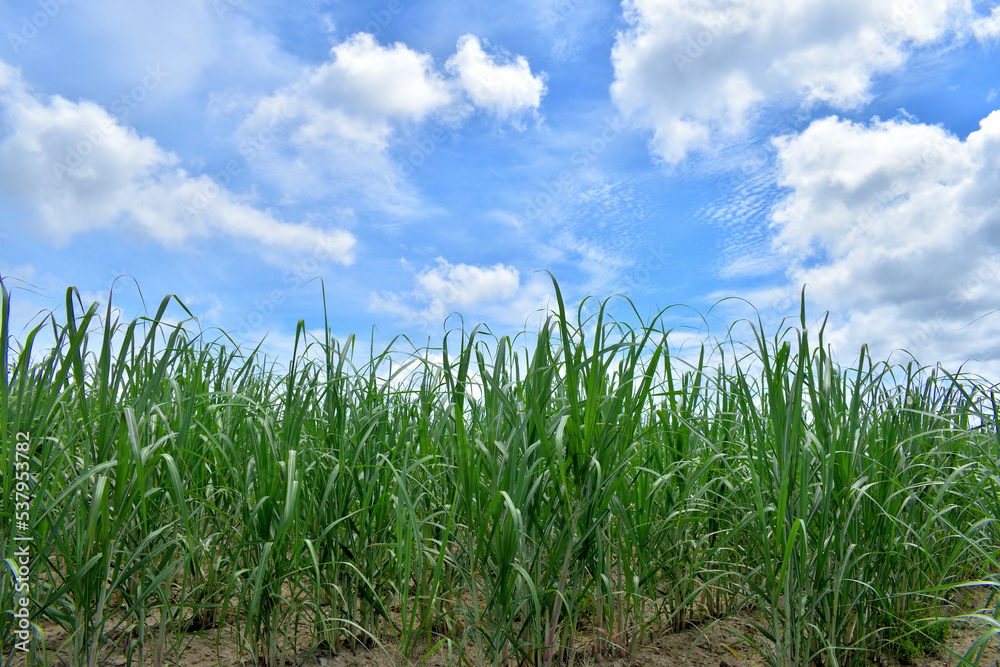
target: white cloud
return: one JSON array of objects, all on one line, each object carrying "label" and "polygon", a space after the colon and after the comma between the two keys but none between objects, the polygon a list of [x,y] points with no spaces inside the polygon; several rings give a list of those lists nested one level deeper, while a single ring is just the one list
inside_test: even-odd
[{"label": "white cloud", "polygon": [[538,111],[546,89],[543,76],[532,75],[528,61],[519,55],[513,63],[498,64],[497,59],[485,53],[479,39],[468,33],[459,39],[456,53],[446,62],[446,69],[457,75],[461,85],[475,105],[488,110],[504,119],[511,118],[530,110]]},{"label": "white cloud", "polygon": [[296,130],[295,141],[300,145],[309,143],[345,140],[375,149],[383,149],[395,121],[420,121],[452,101],[451,92],[441,76],[435,71],[431,57],[412,50],[400,43],[389,46],[379,46],[371,35],[360,32],[332,49],[334,60],[310,71],[302,80],[279,92],[276,98],[298,103],[293,107],[285,103],[285,109],[303,119],[303,124]]},{"label": "white cloud", "polygon": [[757,108],[766,103],[826,103],[842,109],[854,108],[868,100],[872,77],[903,65],[912,46],[931,43],[952,32],[962,35],[996,34],[996,12],[991,20],[976,15],[964,0],[925,0],[900,3],[896,0],[798,0],[788,3],[775,3],[770,0],[623,0],[628,29],[619,34],[612,54],[616,75],[611,94],[620,108],[653,130],[652,151],[669,163],[679,162],[692,150],[710,148],[718,139],[742,133]]},{"label": "white cloud", "polygon": [[454,265],[439,257],[436,266],[425,268],[414,277],[414,290],[403,293],[372,294],[371,309],[392,314],[411,322],[416,321],[434,325],[442,324],[451,313],[460,312],[467,318],[482,318],[505,324],[521,325],[537,311],[546,307],[551,290],[542,280],[533,280],[523,284],[516,268],[501,264],[486,267],[466,264]]},{"label": "white cloud", "polygon": [[[516,123],[519,113],[538,108],[545,87],[540,77],[532,76],[527,61],[519,55],[514,63],[498,64],[482,51],[478,39],[468,34],[459,41],[457,54],[448,61],[446,69],[456,76],[448,77],[436,67],[431,56],[399,43],[381,46],[371,34],[357,33],[331,49],[331,61],[305,70],[297,81],[253,102],[253,110],[241,123],[236,136],[245,155],[263,153],[267,158],[252,165],[280,184],[283,192],[292,197],[324,197],[334,193],[365,197],[369,204],[402,211],[413,205],[414,197],[407,192],[401,167],[393,162],[388,151],[423,123],[435,122],[457,128],[473,110],[468,101]],[[258,139],[273,130],[273,134],[267,142]]]},{"label": "white cloud", "polygon": [[19,78],[19,72],[0,59],[0,91],[5,90],[9,87],[16,84]]},{"label": "white cloud", "polygon": [[983,16],[972,23],[972,30],[978,40],[983,41],[996,40],[1000,35],[1000,6],[992,8],[990,16]]},{"label": "white cloud", "polygon": [[332,61],[305,70],[297,81],[253,102],[253,110],[236,131],[240,150],[253,168],[279,184],[287,198],[321,198],[334,193],[360,196],[370,204],[390,208],[406,207],[413,202],[403,186],[401,176],[386,152],[396,131],[421,122],[453,105],[453,89],[434,67],[431,56],[414,51],[399,42],[391,46],[379,46],[370,34],[358,33],[332,49]]},{"label": "white cloud", "polygon": [[775,251],[787,264],[787,288],[750,296],[757,305],[795,300],[804,283],[811,303],[832,311],[833,341],[842,353],[855,353],[865,341],[881,354],[906,348],[924,362],[945,361],[953,367],[971,358],[979,359],[996,373],[1000,370],[1000,314],[986,315],[1000,306],[995,291],[1000,277],[1000,110],[980,122],[980,129],[962,140],[935,126],[893,121],[860,125],[834,118],[813,122],[801,135],[776,139],[781,185],[793,190],[774,210]]},{"label": "white cloud", "polygon": [[57,245],[66,245],[75,235],[98,229],[120,229],[148,237],[168,247],[180,247],[195,238],[220,237],[249,241],[262,256],[278,264],[290,260],[288,256],[321,250],[326,258],[343,263],[351,263],[354,238],[347,232],[284,222],[259,209],[205,175],[195,176],[178,167],[179,157],[161,148],[156,141],[120,124],[108,111],[90,101],[72,102],[57,95],[44,102],[35,98],[6,65],[0,64],[0,98],[5,136],[0,144],[0,194],[24,202],[35,215],[31,223]]}]

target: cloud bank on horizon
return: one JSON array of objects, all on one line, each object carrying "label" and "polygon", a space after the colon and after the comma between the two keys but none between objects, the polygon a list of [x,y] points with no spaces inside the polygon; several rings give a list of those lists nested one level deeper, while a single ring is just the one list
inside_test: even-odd
[{"label": "cloud bank on horizon", "polygon": [[444,3],[373,2],[286,10],[243,2],[184,0],[171,10],[104,0],[89,3],[12,2],[0,7],[0,247],[0,271],[9,290],[16,278],[31,281],[38,306],[69,284],[99,295],[120,272],[134,276],[145,292],[176,293],[202,308],[205,323],[258,338],[319,310],[313,278],[323,278],[337,304],[338,333],[368,330],[435,332],[454,311],[497,328],[518,329],[551,303],[550,270],[574,299],[623,292],[645,313],[679,301],[707,310],[720,296],[741,295],[775,317],[790,314],[804,284],[812,307],[830,311],[829,338],[845,360],[867,342],[880,357],[904,349],[923,361],[963,364],[1000,378],[1000,65],[1000,5],[960,0],[800,1],[779,5],[761,0],[640,0],[546,3],[517,2],[503,12],[479,1],[453,12]]}]

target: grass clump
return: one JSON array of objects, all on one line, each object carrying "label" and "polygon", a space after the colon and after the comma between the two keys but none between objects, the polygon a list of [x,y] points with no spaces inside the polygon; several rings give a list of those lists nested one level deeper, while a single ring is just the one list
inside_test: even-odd
[{"label": "grass clump", "polygon": [[[724,618],[740,619],[745,649],[776,665],[856,665],[897,650],[911,656],[945,640],[934,625],[912,632],[916,614],[946,604],[944,593],[970,579],[996,584],[1000,445],[994,385],[963,375],[875,361],[864,348],[854,369],[836,365],[820,331],[812,338],[802,309],[799,325],[768,337],[761,322],[751,323],[752,345],[728,340],[687,360],[670,348],[665,314],[636,326],[611,319],[603,302],[592,317],[569,313],[555,284],[558,307],[536,336],[512,339],[479,329],[451,331],[438,350],[406,350],[399,341],[355,366],[354,340],[310,339],[299,322],[293,359],[280,371],[260,354],[197,335],[164,319],[173,299],[165,298],[154,317],[122,324],[67,291],[65,320],[52,318],[17,343],[9,334],[10,295],[3,290],[1,431],[7,445],[19,432],[32,434],[32,621],[59,624],[66,633],[55,660],[92,667],[114,652],[128,660],[178,661],[190,631],[234,630],[245,658],[259,665],[279,665],[304,652],[396,644],[407,661],[437,648],[468,664],[553,665],[585,655],[634,657],[659,634]],[[13,495],[5,473],[0,548],[12,556]],[[0,598],[9,609],[16,579],[8,568],[0,582]],[[46,352],[33,349],[45,325],[56,343]],[[0,630],[9,638],[13,618],[3,615]],[[11,448],[4,446],[2,465],[11,470]]]},{"label": "grass clump", "polygon": [[942,621],[922,622],[913,622],[910,630],[906,631],[898,625],[892,625],[890,631],[886,633],[886,652],[896,658],[903,664],[913,664],[914,660],[940,654],[941,648],[946,642],[949,636],[950,625]]}]

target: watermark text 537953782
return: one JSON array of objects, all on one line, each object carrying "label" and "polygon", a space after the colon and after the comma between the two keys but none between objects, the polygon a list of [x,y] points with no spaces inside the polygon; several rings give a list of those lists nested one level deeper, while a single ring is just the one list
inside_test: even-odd
[{"label": "watermark text 537953782", "polygon": [[13,619],[14,649],[20,652],[28,652],[30,641],[30,607],[31,591],[30,580],[32,556],[31,509],[34,482],[31,467],[31,439],[29,433],[17,433],[15,441],[12,477],[14,481],[13,487],[14,513],[11,535],[14,543],[14,549],[10,562],[14,571],[13,607],[12,612]]}]

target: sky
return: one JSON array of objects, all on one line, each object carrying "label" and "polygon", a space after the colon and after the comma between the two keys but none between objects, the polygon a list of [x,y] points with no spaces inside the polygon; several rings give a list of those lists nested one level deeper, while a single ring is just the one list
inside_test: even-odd
[{"label": "sky", "polygon": [[124,319],[153,313],[163,296],[175,294],[198,319],[187,326],[289,354],[300,318],[311,332],[323,332],[323,286],[333,335],[387,343],[398,335],[438,342],[446,328],[483,323],[495,334],[531,330],[553,300],[552,274],[571,307],[611,299],[617,316],[649,318],[667,307],[665,326],[724,338],[731,323],[757,316],[770,325],[797,313],[804,287],[811,325],[827,316],[826,339],[846,366],[866,343],[878,358],[964,368],[1000,379],[1000,9],[996,2],[949,0],[511,0],[507,2],[418,0],[272,2],[268,0],[0,0],[0,275],[13,300],[12,332],[20,338],[49,311],[61,312],[68,286],[76,287],[85,303],[112,300]]}]

